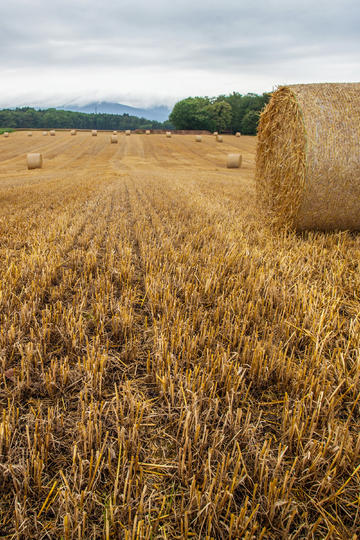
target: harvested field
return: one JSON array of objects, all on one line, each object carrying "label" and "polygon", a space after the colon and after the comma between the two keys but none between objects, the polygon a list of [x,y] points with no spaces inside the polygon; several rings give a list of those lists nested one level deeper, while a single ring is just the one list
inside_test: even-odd
[{"label": "harvested field", "polygon": [[[12,133],[8,140],[0,136],[0,377],[0,490],[0,538],[46,538],[203,539],[354,538],[360,527],[360,318],[360,237],[355,234],[275,232],[259,221],[254,182],[255,137],[224,136],[220,145],[213,135],[203,135],[199,146],[192,135],[119,137],[118,145],[109,144],[109,135],[59,132],[52,139],[34,131],[32,139],[24,132]],[[26,153],[42,153],[44,169],[26,170]],[[241,169],[225,169],[229,152],[242,154]]]}]

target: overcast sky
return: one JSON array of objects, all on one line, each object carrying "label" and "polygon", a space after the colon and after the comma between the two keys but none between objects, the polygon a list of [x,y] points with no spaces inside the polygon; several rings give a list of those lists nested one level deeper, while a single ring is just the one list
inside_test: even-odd
[{"label": "overcast sky", "polygon": [[115,101],[135,106],[171,105],[178,99],[192,95],[214,95],[236,91],[243,93],[269,91],[278,84],[302,82],[360,81],[360,0],[247,0],[80,0],[0,0],[0,107],[28,104],[38,106],[59,105],[70,102],[81,104],[97,100]]}]

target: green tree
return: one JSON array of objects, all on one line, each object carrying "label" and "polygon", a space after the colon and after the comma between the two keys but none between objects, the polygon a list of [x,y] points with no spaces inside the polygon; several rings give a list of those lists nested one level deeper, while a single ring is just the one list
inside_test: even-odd
[{"label": "green tree", "polygon": [[190,97],[176,103],[169,117],[170,120],[176,129],[190,130],[193,129],[208,129],[209,119],[209,115],[206,108],[209,106],[210,102],[209,98],[196,97],[192,98]]},{"label": "green tree", "polygon": [[225,130],[230,129],[232,116],[232,109],[230,104],[225,101],[216,101],[207,107],[208,116],[210,120],[211,130],[216,130],[220,132]]},{"label": "green tree", "polygon": [[248,110],[248,111],[243,118],[241,124],[241,131],[243,134],[250,135],[256,135],[257,131],[257,127],[259,119],[259,115],[260,115],[259,111],[253,110]]}]

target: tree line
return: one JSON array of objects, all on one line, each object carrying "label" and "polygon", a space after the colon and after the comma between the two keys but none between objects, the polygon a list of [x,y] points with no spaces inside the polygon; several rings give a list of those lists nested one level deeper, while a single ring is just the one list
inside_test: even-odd
[{"label": "tree line", "polygon": [[170,115],[169,119],[176,129],[193,130],[191,129],[225,132],[239,132],[250,135],[255,135],[256,133],[260,112],[269,100],[271,94],[267,93],[260,95],[253,93],[249,93],[245,95],[235,92],[228,95],[221,95],[214,98],[204,97],[190,97],[182,100],[176,103]]},{"label": "tree line", "polygon": [[160,122],[132,116],[126,113],[122,115],[103,113],[92,114],[61,110],[53,108],[39,110],[29,107],[21,107],[23,108],[5,109],[0,110],[0,126],[8,128],[45,128],[84,129],[124,130],[128,129],[132,130],[137,129],[170,129],[173,127],[170,121]]}]

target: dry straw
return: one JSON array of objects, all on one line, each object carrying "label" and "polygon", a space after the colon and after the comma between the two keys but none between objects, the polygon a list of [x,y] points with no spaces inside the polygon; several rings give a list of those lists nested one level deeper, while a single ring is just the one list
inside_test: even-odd
[{"label": "dry straw", "polygon": [[33,133],[32,135],[32,132],[28,132],[27,136],[30,137],[32,137]]},{"label": "dry straw", "polygon": [[38,153],[31,153],[27,154],[27,165],[28,169],[33,169],[42,168],[43,161],[42,156],[42,154]]},{"label": "dry straw", "polygon": [[70,132],[71,136],[75,136],[77,132],[75,131],[77,130],[71,130]]},{"label": "dry straw", "polygon": [[4,136],[5,138],[9,137],[9,133],[8,132],[4,132]]},{"label": "dry straw", "polygon": [[197,135],[195,139],[196,142],[202,142],[202,138],[201,135]]},{"label": "dry straw", "polygon": [[222,144],[223,140],[223,137],[221,135],[217,135],[216,138],[217,142],[221,142]]},{"label": "dry straw", "polygon": [[169,132],[166,132],[166,136],[167,138],[171,138],[172,135],[171,132],[167,131]]},{"label": "dry straw", "polygon": [[97,136],[97,130],[92,130],[91,133],[93,137],[96,136]]},{"label": "dry straw", "polygon": [[279,87],[274,93],[270,101],[260,118],[256,162],[256,179],[258,199],[263,209],[272,222],[278,225],[286,224],[299,230],[313,229],[330,230],[360,229],[360,83],[328,83],[324,84],[295,85]]},{"label": "dry straw", "polygon": [[117,135],[118,132],[115,130],[113,131],[113,135]]},{"label": "dry straw", "polygon": [[42,134],[43,136],[47,136],[48,134],[47,130],[46,132],[45,130]]},{"label": "dry straw", "polygon": [[218,132],[216,130],[213,134],[214,136],[218,136]]},{"label": "dry straw", "polygon": [[151,131],[150,133],[150,130],[146,130],[145,134],[146,132],[146,135],[150,135]]},{"label": "dry straw", "polygon": [[126,130],[125,133],[126,136],[130,136],[131,133],[130,130]]},{"label": "dry straw", "polygon": [[116,144],[118,143],[118,139],[117,135],[112,135],[110,138],[111,145],[112,144]]},{"label": "dry straw", "polygon": [[236,132],[236,137],[240,137],[241,135],[241,133],[240,132]]},{"label": "dry straw", "polygon": [[227,155],[227,165],[226,163],[227,168],[237,168],[241,167],[242,162],[242,158],[241,154],[236,153],[232,153]]},{"label": "dry straw", "polygon": [[50,130],[49,134],[50,132],[50,136],[55,136],[56,134],[55,130]]}]

